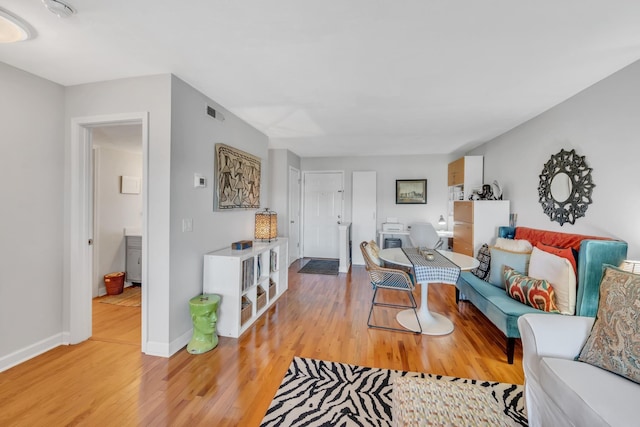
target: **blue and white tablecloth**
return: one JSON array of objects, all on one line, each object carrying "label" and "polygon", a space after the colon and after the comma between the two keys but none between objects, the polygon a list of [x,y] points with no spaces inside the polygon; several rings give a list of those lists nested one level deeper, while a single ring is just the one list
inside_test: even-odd
[{"label": "blue and white tablecloth", "polygon": [[413,265],[417,283],[443,283],[456,284],[461,271],[459,267],[447,258],[438,252],[434,250],[432,252],[434,256],[434,260],[426,260],[419,252],[418,248],[402,248],[403,251]]}]

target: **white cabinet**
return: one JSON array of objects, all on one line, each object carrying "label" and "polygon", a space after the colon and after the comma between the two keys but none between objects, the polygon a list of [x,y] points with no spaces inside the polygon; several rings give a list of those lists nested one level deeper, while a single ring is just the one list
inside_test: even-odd
[{"label": "white cabinet", "polygon": [[485,243],[491,245],[498,234],[498,227],[509,225],[510,204],[509,201],[455,201],[454,209],[453,251],[459,253],[475,257],[480,247]]},{"label": "white cabinet", "polygon": [[353,242],[352,263],[355,265],[364,265],[364,259],[359,248],[360,242],[375,240],[376,236],[377,223],[376,208],[377,196],[376,171],[355,171],[352,176],[352,232]]},{"label": "white cabinet", "polygon": [[133,284],[140,284],[142,278],[141,276],[142,268],[141,264],[142,248],[141,236],[126,236],[126,251],[125,266],[126,276],[125,280]]},{"label": "white cabinet", "polygon": [[217,333],[222,336],[237,338],[250,326],[287,290],[288,282],[287,262],[288,258],[288,240],[280,237],[276,241],[267,243],[254,242],[254,247],[244,250],[238,250],[224,249],[204,254],[203,281],[203,293],[216,294],[222,296],[218,312]]}]

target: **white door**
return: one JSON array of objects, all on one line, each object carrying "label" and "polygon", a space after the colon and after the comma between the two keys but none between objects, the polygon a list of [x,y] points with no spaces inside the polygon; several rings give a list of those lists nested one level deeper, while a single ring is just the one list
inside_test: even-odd
[{"label": "white door", "polygon": [[304,172],[304,216],[303,239],[303,253],[305,257],[320,258],[339,258],[338,224],[341,223],[343,198],[343,172]]},{"label": "white door", "polygon": [[353,244],[352,255],[352,264],[357,265],[364,265],[364,260],[359,246],[362,241],[376,240],[377,219],[376,210],[376,197],[377,193],[376,176],[376,171],[360,171],[353,172],[352,183],[352,240]]},{"label": "white door", "polygon": [[290,167],[289,172],[289,227],[289,265],[296,260],[300,258],[300,207],[301,185],[300,172],[297,168]]}]

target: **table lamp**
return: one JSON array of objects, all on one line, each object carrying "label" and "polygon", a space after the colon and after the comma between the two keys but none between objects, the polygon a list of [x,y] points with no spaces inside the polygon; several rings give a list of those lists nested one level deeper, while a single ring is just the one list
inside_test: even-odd
[{"label": "table lamp", "polygon": [[274,211],[269,211],[269,208],[265,208],[264,211],[260,211],[256,212],[255,219],[255,240],[269,241],[276,240],[277,234],[277,215]]}]

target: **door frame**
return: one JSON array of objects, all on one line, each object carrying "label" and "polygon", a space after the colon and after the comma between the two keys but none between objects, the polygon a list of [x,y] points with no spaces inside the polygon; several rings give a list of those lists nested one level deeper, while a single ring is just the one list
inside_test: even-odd
[{"label": "door frame", "polygon": [[313,171],[302,171],[301,204],[301,228],[302,232],[300,236],[300,257],[304,257],[304,225],[305,217],[304,219],[305,205],[306,183],[306,178],[307,174],[319,174],[321,173],[326,174],[337,173],[341,174],[342,180],[341,185],[342,183],[342,199],[340,217],[341,223],[344,222],[345,198],[345,170],[319,170]]},{"label": "door frame", "polygon": [[[137,112],[117,114],[92,116],[72,118],[70,128],[71,140],[70,145],[68,239],[69,243],[66,247],[65,277],[68,277],[69,289],[65,303],[65,311],[69,320],[67,341],[71,344],[76,344],[86,340],[92,335],[92,304],[93,252],[87,241],[93,237],[92,227],[93,222],[92,153],[91,128],[109,125],[141,124],[142,128],[142,155],[143,159],[142,188],[143,207],[142,222],[142,282],[148,285],[147,276],[148,262],[147,258],[148,224],[148,112]],[[146,350],[148,331],[148,297],[147,286],[142,286],[141,344],[142,352]]]},{"label": "door frame", "polygon": [[[288,216],[289,222],[288,226],[289,246],[289,258],[288,263],[290,266],[293,262],[301,257],[301,239],[302,231],[301,227],[302,221],[302,175],[300,170],[292,166],[289,166],[288,183],[289,192],[288,193]],[[294,209],[291,197],[291,173],[296,173],[298,177],[298,192],[297,221],[293,227],[292,225],[292,212]],[[297,237],[298,235],[297,248],[293,247],[291,239],[292,234],[291,230],[297,227]]]}]

